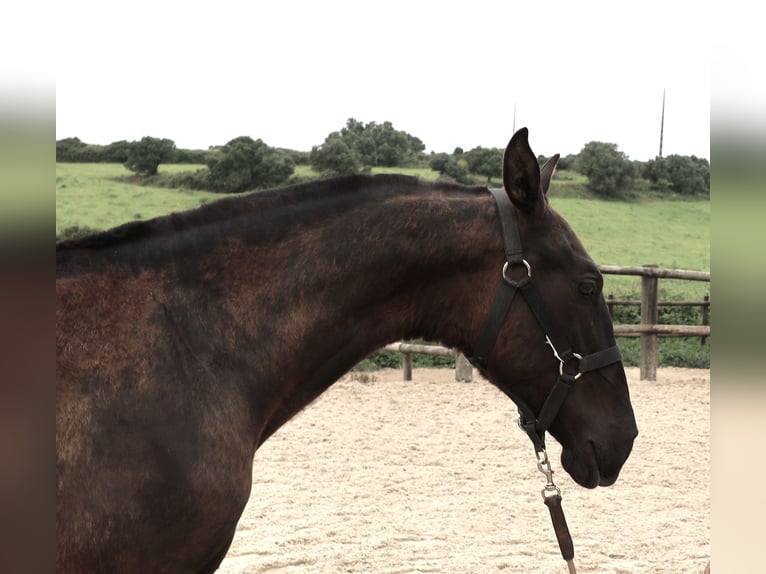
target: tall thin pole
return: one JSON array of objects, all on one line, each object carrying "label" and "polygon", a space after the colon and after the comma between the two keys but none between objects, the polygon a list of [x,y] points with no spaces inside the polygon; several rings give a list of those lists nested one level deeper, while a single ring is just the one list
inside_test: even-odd
[{"label": "tall thin pole", "polygon": [[513,133],[517,132],[516,131],[515,127],[516,123],[516,101],[514,104],[513,127],[512,132]]},{"label": "tall thin pole", "polygon": [[663,89],[663,99],[662,108],[661,127],[660,139],[659,152],[659,157],[662,158],[663,152],[663,146],[664,126],[665,104],[665,89]]}]

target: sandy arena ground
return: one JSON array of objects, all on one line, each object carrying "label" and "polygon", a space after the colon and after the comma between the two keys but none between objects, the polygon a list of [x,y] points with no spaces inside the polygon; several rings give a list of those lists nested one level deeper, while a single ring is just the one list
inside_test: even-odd
[{"label": "sandy arena ground", "polygon": [[[489,383],[475,377],[474,383],[457,383],[450,369],[415,369],[413,382],[402,382],[401,370],[370,373],[367,381],[345,377],[277,433],[255,454],[252,495],[239,524],[237,535],[219,572],[271,574],[326,573],[564,573],[568,570],[558,551],[548,513],[539,494],[545,478],[537,469],[531,444],[515,424],[516,412],[512,403]],[[579,574],[702,573],[710,553],[710,444],[709,370],[659,369],[657,382],[640,382],[637,368],[629,368],[628,377],[640,434],[616,485],[589,491],[576,485],[560,467],[560,446],[550,437],[547,442],[575,548],[575,560]]]}]

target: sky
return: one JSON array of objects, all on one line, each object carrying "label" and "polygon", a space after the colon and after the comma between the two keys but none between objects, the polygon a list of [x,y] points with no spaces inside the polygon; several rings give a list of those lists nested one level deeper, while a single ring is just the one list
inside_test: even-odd
[{"label": "sky", "polygon": [[261,139],[269,145],[308,151],[352,117],[364,123],[390,121],[396,127],[422,139],[427,151],[451,152],[457,147],[505,147],[515,128],[528,127],[533,152],[544,155],[577,153],[590,141],[612,142],[631,159],[645,161],[658,155],[663,97],[666,92],[663,153],[710,157],[710,19],[704,4],[645,1],[640,3],[549,1],[545,3],[473,0],[469,2],[391,0],[387,3],[289,0],[238,2],[150,2],[138,0],[129,4],[71,1],[58,11],[56,48],[49,53],[56,65],[56,138],[77,137],[88,143],[104,144],[150,136],[172,139],[179,148],[205,149],[243,135]]}]

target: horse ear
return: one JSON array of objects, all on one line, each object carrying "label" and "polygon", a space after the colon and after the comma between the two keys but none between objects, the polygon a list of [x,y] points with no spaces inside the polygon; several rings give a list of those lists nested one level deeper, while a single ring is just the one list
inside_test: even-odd
[{"label": "horse ear", "polygon": [[547,195],[548,190],[550,182],[552,177],[555,172],[556,166],[560,156],[559,154],[555,154],[545,163],[541,169],[541,188],[544,195]]},{"label": "horse ear", "polygon": [[521,128],[512,137],[505,151],[503,162],[503,181],[504,187],[514,205],[522,212],[530,213],[544,203],[544,196],[541,190],[541,173],[537,160],[528,144],[528,128]]}]

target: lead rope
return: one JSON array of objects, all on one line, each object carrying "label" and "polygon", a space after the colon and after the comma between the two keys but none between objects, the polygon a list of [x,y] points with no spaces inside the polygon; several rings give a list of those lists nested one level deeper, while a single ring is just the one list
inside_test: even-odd
[{"label": "lead rope", "polygon": [[553,471],[546,450],[537,451],[537,467],[546,477],[546,484],[541,492],[544,503],[549,509],[554,530],[562,556],[566,562],[569,570],[569,574],[576,574],[574,562],[574,551],[572,539],[568,528],[561,503],[562,498],[560,489],[555,485],[552,479]]}]

